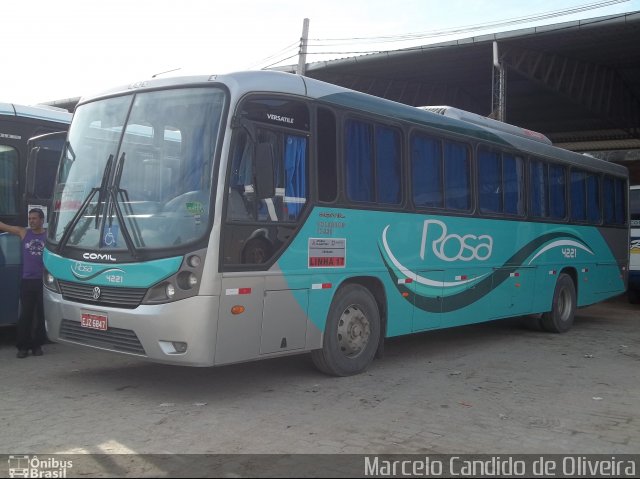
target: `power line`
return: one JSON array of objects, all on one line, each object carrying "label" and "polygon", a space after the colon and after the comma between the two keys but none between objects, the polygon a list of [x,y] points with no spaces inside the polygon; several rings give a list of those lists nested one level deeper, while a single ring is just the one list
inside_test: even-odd
[{"label": "power line", "polygon": [[[297,41],[288,45],[277,52],[251,65],[249,68],[253,68],[261,64],[272,60],[277,57],[282,55],[289,51],[293,48],[299,46],[299,41]],[[276,63],[276,64],[287,59],[292,58],[290,57],[287,58]],[[263,68],[268,68],[267,66]]]},{"label": "power line", "polygon": [[[326,42],[350,42],[345,45],[357,43],[383,43],[413,40],[464,33],[475,30],[480,30],[548,19],[568,15],[627,2],[630,0],[607,0],[604,1],[558,10],[508,19],[500,20],[478,24],[474,24],[450,29],[440,30],[434,30],[425,32],[383,36],[338,38],[314,39],[311,41]],[[340,44],[332,43],[331,45],[319,44],[313,46],[336,46]]]},{"label": "power line", "polygon": [[[308,43],[309,48],[329,47],[333,48],[341,46],[392,43],[421,40],[464,33],[544,20],[578,13],[628,2],[630,0],[606,0],[563,9],[489,22],[468,25],[449,29],[433,30],[424,32],[382,36],[315,39],[310,39]],[[376,53],[385,50],[346,51],[308,51],[307,55],[356,55]],[[274,59],[295,47],[299,46],[300,42],[296,41],[272,55],[258,62],[254,66]],[[297,50],[294,54],[261,68],[267,69],[297,56]],[[400,49],[406,51],[422,48],[422,46],[414,46]],[[329,43],[312,43],[314,42],[331,42]]]}]

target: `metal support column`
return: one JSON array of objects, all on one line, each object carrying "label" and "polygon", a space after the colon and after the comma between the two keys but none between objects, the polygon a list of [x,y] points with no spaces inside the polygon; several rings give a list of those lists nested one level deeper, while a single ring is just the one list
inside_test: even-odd
[{"label": "metal support column", "polygon": [[504,122],[506,121],[506,70],[499,58],[498,49],[498,44],[494,40],[493,45],[493,58],[492,81],[492,101],[490,117],[496,120]]}]

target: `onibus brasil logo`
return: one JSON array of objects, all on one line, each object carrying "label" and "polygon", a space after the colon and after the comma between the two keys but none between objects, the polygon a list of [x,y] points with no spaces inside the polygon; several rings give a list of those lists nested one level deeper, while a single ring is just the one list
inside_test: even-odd
[{"label": "onibus brasil logo", "polygon": [[73,461],[69,460],[63,460],[52,457],[43,457],[24,455],[10,455],[8,459],[9,473],[9,478],[66,478],[68,470],[73,467]]}]

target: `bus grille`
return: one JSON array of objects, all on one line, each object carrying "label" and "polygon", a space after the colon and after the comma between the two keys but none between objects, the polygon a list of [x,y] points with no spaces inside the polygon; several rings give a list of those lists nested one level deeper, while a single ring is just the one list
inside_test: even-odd
[{"label": "bus grille", "polygon": [[98,347],[119,352],[124,352],[139,355],[146,355],[145,351],[134,331],[123,329],[109,327],[108,331],[101,331],[81,327],[80,322],[63,319],[60,329],[60,338],[77,343]]},{"label": "bus grille", "polygon": [[64,299],[88,304],[110,306],[128,309],[133,309],[139,306],[147,291],[145,288],[120,288],[104,286],[100,286],[100,290],[101,294],[98,300],[93,299],[94,286],[64,281],[59,281],[60,288]]}]

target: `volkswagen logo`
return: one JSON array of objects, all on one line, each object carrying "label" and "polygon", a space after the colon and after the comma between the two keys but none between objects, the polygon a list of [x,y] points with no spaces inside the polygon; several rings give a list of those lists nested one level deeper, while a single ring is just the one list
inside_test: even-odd
[{"label": "volkswagen logo", "polygon": [[97,286],[93,288],[92,296],[94,300],[98,300],[99,299],[101,295],[101,291],[99,287],[98,288]]}]

